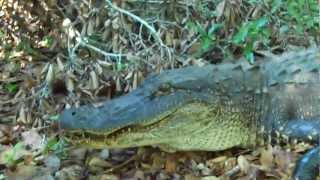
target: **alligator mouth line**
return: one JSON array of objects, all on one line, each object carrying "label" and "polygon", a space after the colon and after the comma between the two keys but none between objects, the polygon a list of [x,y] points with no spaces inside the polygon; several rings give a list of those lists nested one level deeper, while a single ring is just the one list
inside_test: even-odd
[{"label": "alligator mouth line", "polygon": [[151,123],[144,124],[144,123],[136,125],[130,125],[119,128],[115,130],[103,132],[92,131],[88,130],[73,130],[63,131],[63,136],[66,141],[72,144],[79,145],[84,145],[84,146],[88,145],[98,147],[106,147],[110,146],[115,142],[116,144],[117,139],[123,135],[130,136],[130,134],[141,133],[146,132],[159,127],[167,120],[170,119],[170,116],[175,113],[178,109],[171,111],[162,114],[161,118],[158,118]]}]

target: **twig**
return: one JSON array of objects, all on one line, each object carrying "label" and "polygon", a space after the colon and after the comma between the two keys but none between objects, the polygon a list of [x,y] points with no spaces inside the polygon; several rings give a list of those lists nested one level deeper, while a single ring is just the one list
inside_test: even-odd
[{"label": "twig", "polygon": [[139,17],[134,14],[132,14],[132,13],[125,10],[114,5],[108,0],[106,0],[106,3],[112,8],[128,16],[130,16],[130,17],[144,25],[151,33],[153,36],[158,42],[161,46],[165,46],[161,39],[158,35],[157,31],[145,21]]},{"label": "twig", "polygon": [[119,54],[106,52],[96,47],[91,45],[88,42],[87,44],[88,40],[86,38],[82,38],[78,37],[77,40],[80,44],[81,45],[89,48],[99,53],[104,55],[105,56],[113,57],[118,58],[125,57],[129,56],[126,54],[119,53],[121,54]]},{"label": "twig", "polygon": [[171,53],[170,48],[165,45],[155,29],[144,20],[134,14],[116,6],[112,4],[112,2],[108,0],[106,0],[106,3],[112,8],[119,12],[128,16],[129,16],[135,20],[139,22],[143,25],[150,31],[152,36],[157,40],[160,45],[160,47],[163,47],[160,49],[161,53],[161,57],[164,55],[162,55],[163,50],[162,48],[164,48],[167,53],[169,61],[173,60],[172,59],[172,57]]},{"label": "twig", "polygon": [[230,170],[226,172],[225,173],[223,176],[224,177],[229,177],[233,176],[238,173],[239,173],[241,169],[240,168],[238,165],[236,166]]},{"label": "twig", "polygon": [[27,97],[21,98],[17,98],[4,101],[2,101],[1,100],[0,105],[11,104],[15,104],[19,102],[22,102],[27,101],[33,99],[39,95],[41,93],[37,93],[35,94]]}]

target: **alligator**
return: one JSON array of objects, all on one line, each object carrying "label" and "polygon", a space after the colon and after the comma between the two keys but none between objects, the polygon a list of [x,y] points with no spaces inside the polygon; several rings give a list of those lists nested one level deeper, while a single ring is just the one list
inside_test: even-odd
[{"label": "alligator", "polygon": [[127,94],[108,101],[99,106],[87,105],[64,110],[60,117],[60,126],[63,130],[66,138],[73,143],[99,148],[123,148],[143,146],[156,146],[168,152],[181,151],[218,151],[236,147],[252,148],[260,144],[283,141],[289,143],[300,141],[306,141],[315,143],[315,147],[307,152],[298,162],[293,174],[293,179],[314,179],[318,171],[320,159],[320,147],[316,145],[320,132],[320,69],[320,49],[314,48],[284,54],[251,64],[245,61],[228,62],[216,65],[208,65],[201,67],[193,66],[165,71],[159,74],[149,76],[140,87]]}]

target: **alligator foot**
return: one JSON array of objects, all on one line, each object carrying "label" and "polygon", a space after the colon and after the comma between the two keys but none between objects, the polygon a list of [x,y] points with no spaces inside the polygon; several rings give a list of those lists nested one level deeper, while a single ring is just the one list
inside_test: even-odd
[{"label": "alligator foot", "polygon": [[293,179],[296,180],[314,180],[319,173],[320,161],[320,146],[318,146],[310,150],[305,154],[301,157],[297,164],[293,173]]},{"label": "alligator foot", "polygon": [[[279,131],[283,134],[291,138],[300,140],[313,142],[315,143],[319,143],[320,131],[320,123],[317,117],[313,119],[303,120],[298,119],[289,121],[288,123],[282,131]],[[320,162],[320,144],[310,150],[299,159],[296,165],[295,169],[293,173],[293,180],[312,180],[317,178],[315,177],[319,174]]]}]

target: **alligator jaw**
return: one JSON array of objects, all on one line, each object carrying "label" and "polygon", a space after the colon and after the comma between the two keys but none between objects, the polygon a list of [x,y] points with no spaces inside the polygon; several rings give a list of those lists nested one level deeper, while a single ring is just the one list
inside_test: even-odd
[{"label": "alligator jaw", "polygon": [[[125,126],[120,126],[116,128],[106,130],[99,128],[91,130],[97,126],[90,126],[92,128],[84,127],[81,123],[76,123],[76,119],[72,119],[75,117],[70,117],[70,114],[74,114],[75,111],[78,115],[82,110],[91,110],[87,107],[84,109],[80,109],[72,110],[72,109],[65,111],[62,117],[60,122],[60,126],[63,130],[63,135],[68,142],[72,144],[97,148],[124,148],[138,146],[143,142],[139,142],[139,134],[154,128],[158,127],[158,124],[167,116],[171,114],[171,111],[167,111],[163,113],[147,123],[142,123],[132,124]],[[82,116],[82,120],[87,120],[83,122],[85,123],[90,120],[91,115],[83,117]],[[105,123],[108,123],[108,119],[104,117]],[[132,142],[137,141],[136,145]],[[75,124],[69,124],[73,122]],[[149,145],[148,143],[143,145]]]},{"label": "alligator jaw", "polygon": [[[254,144],[256,138],[252,135],[256,130],[247,126],[240,120],[244,119],[240,116],[236,117],[229,112],[224,112],[222,107],[209,105],[205,103],[192,102],[178,108],[172,112],[162,116],[161,120],[155,121],[154,123],[146,125],[133,125],[121,128],[112,132],[100,132],[86,130],[84,131],[68,131],[65,136],[71,143],[86,146],[98,148],[122,148],[152,145],[157,146],[168,152],[179,151],[197,150],[208,151],[223,150],[235,146],[240,146],[247,147]],[[233,118],[233,121],[224,121],[229,118]],[[195,137],[198,141],[192,141]]]},{"label": "alligator jaw", "polygon": [[[150,124],[162,118],[162,115],[168,114],[184,100],[184,93],[172,93],[172,99],[170,95],[162,98],[154,97],[153,90],[149,90],[147,86],[132,92],[129,94],[108,102],[98,108],[91,105],[82,106],[78,108],[65,109],[60,118],[60,127],[63,129],[81,131],[79,130],[91,131],[100,134],[102,133],[106,135],[123,127],[129,126]],[[168,103],[164,106],[160,103]]]},{"label": "alligator jaw", "polygon": [[[93,144],[94,140],[89,139],[95,139],[100,142],[107,143],[106,139],[114,139],[115,134],[119,134],[124,133],[133,129],[137,129],[147,127],[155,122],[157,122],[169,115],[182,103],[183,95],[182,93],[175,93],[175,97],[168,101],[170,96],[161,98],[161,99],[144,96],[148,93],[140,93],[145,89],[140,89],[130,94],[119,98],[118,98],[107,103],[100,107],[86,106],[68,109],[63,112],[60,118],[60,127],[65,130],[66,135],[72,140],[78,141],[84,144],[89,141]],[[158,108],[162,101],[169,103],[165,106],[161,106],[167,108]],[[78,140],[73,138],[77,136],[77,137],[83,137]],[[149,109],[153,109],[153,112]],[[98,142],[94,143],[98,145]]]}]

